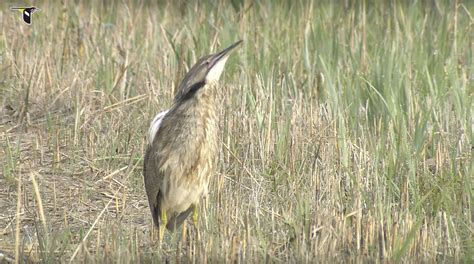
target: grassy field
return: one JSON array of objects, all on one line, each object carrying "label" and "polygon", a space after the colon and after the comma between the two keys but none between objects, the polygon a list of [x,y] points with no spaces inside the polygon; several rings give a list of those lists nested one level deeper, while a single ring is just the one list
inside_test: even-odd
[{"label": "grassy field", "polygon": [[[141,262],[184,261],[271,262],[388,261],[425,261],[472,262],[474,258],[473,96],[474,92],[473,43],[474,1],[468,1],[367,1],[323,1],[312,4],[308,1],[216,1],[212,3],[141,3],[125,1],[39,1],[30,27],[22,22],[20,13],[9,10],[17,1],[1,1],[0,11],[0,263],[15,260],[37,262]],[[183,230],[166,235],[163,245],[156,243],[143,184],[142,167],[146,130],[155,113],[170,106],[177,85],[188,69],[199,57],[223,48],[240,39],[245,41],[228,61],[220,87],[220,146],[219,165],[210,187],[210,196],[201,205],[198,226],[188,221]]]}]

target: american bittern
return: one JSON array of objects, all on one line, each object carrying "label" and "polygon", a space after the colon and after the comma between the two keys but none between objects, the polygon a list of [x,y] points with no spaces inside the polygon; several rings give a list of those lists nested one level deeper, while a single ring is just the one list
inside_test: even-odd
[{"label": "american bittern", "polygon": [[230,53],[242,41],[239,41],[221,52],[201,58],[197,62],[184,77],[179,86],[172,107],[156,115],[151,124],[148,134],[148,144],[144,160],[144,181],[150,208],[154,223],[159,229],[161,241],[163,237],[164,227],[171,231],[182,224],[192,211],[196,214],[195,221],[197,221],[197,211],[196,207],[201,197],[207,194],[209,180],[215,168],[217,152],[217,127],[216,105],[217,83]]}]

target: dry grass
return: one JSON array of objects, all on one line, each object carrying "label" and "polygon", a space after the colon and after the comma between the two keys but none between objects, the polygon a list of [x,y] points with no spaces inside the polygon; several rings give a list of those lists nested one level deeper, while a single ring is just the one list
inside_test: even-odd
[{"label": "dry grass", "polygon": [[[238,1],[192,4],[113,2],[108,4],[65,1],[39,3],[31,27],[21,23],[19,15],[7,9],[16,3],[0,2],[0,165],[0,261],[22,260],[36,262],[99,262],[224,261],[328,262],[332,260],[377,261],[472,261],[474,256],[473,225],[472,129],[473,89],[472,2],[444,3],[436,1],[411,4],[367,3],[340,5],[324,2],[310,5],[304,1],[291,4],[266,1]],[[239,39],[245,40],[243,46],[229,59],[221,87],[221,149],[219,169],[211,185],[211,196],[201,205],[199,226],[188,223],[182,231],[165,236],[166,242],[160,246],[152,238],[150,217],[141,174],[146,130],[155,113],[169,106],[176,86],[188,67],[199,57]]]}]

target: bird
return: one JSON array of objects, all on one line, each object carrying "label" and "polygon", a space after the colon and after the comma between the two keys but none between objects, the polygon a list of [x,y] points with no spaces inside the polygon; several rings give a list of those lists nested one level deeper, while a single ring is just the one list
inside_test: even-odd
[{"label": "bird", "polygon": [[13,10],[17,10],[21,12],[22,14],[23,21],[29,25],[31,24],[31,15],[35,12],[40,11],[40,9],[33,6],[31,7],[12,7],[9,9]]},{"label": "bird", "polygon": [[145,188],[154,225],[158,228],[160,242],[162,239],[166,228],[171,232],[181,225],[193,211],[193,221],[197,225],[197,206],[201,198],[207,195],[209,182],[216,166],[218,150],[217,137],[218,130],[217,103],[218,82],[230,53],[243,41],[240,40],[220,52],[202,57],[194,64],[181,81],[176,92],[172,106],[156,115],[151,122],[147,135],[147,144],[144,157],[143,172]]}]

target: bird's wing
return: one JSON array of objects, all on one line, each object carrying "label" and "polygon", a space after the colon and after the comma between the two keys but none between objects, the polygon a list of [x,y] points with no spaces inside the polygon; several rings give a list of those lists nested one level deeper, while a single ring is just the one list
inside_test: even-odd
[{"label": "bird's wing", "polygon": [[153,218],[154,224],[159,228],[159,218],[161,214],[160,205],[160,190],[162,182],[164,177],[163,172],[159,170],[158,153],[153,147],[153,142],[155,137],[159,130],[161,123],[163,119],[169,111],[169,109],[157,114],[152,121],[149,128],[147,138],[147,148],[144,159],[144,180],[146,192],[148,197],[149,205]]},{"label": "bird's wing", "polygon": [[188,111],[189,106],[185,104],[179,104],[170,109],[168,113],[161,120],[159,129],[154,137],[152,147],[156,153],[156,157],[157,167],[161,170],[171,173],[170,177],[182,177],[188,174],[198,163],[201,156],[198,154],[203,143],[204,137],[204,128],[196,123],[191,116],[195,114]]},{"label": "bird's wing", "polygon": [[[197,176],[192,173],[193,169],[199,163],[200,155],[196,154],[203,142],[202,128],[193,123],[188,122],[187,118],[179,117],[190,114],[182,110],[187,106],[180,105],[157,115],[152,123],[149,131],[149,135],[151,142],[147,147],[144,162],[144,173],[145,187],[154,221],[158,227],[161,214],[160,201],[167,191],[167,187],[163,185],[171,181],[182,182],[188,185],[193,185],[192,176]],[[178,218],[176,222],[182,222],[189,212],[182,215],[184,216]],[[153,135],[154,128],[156,131]]]},{"label": "bird's wing", "polygon": [[169,109],[161,112],[156,115],[150,124],[150,128],[149,128],[147,140],[148,144],[148,146],[151,146],[156,135],[160,127],[162,121],[165,116],[169,111]]},{"label": "bird's wing", "polygon": [[162,172],[158,169],[156,159],[156,152],[152,151],[152,147],[148,146],[145,154],[144,163],[144,183],[148,199],[149,205],[155,226],[159,227],[159,219],[161,215],[160,202],[160,191],[161,185],[163,181],[164,176]]}]

